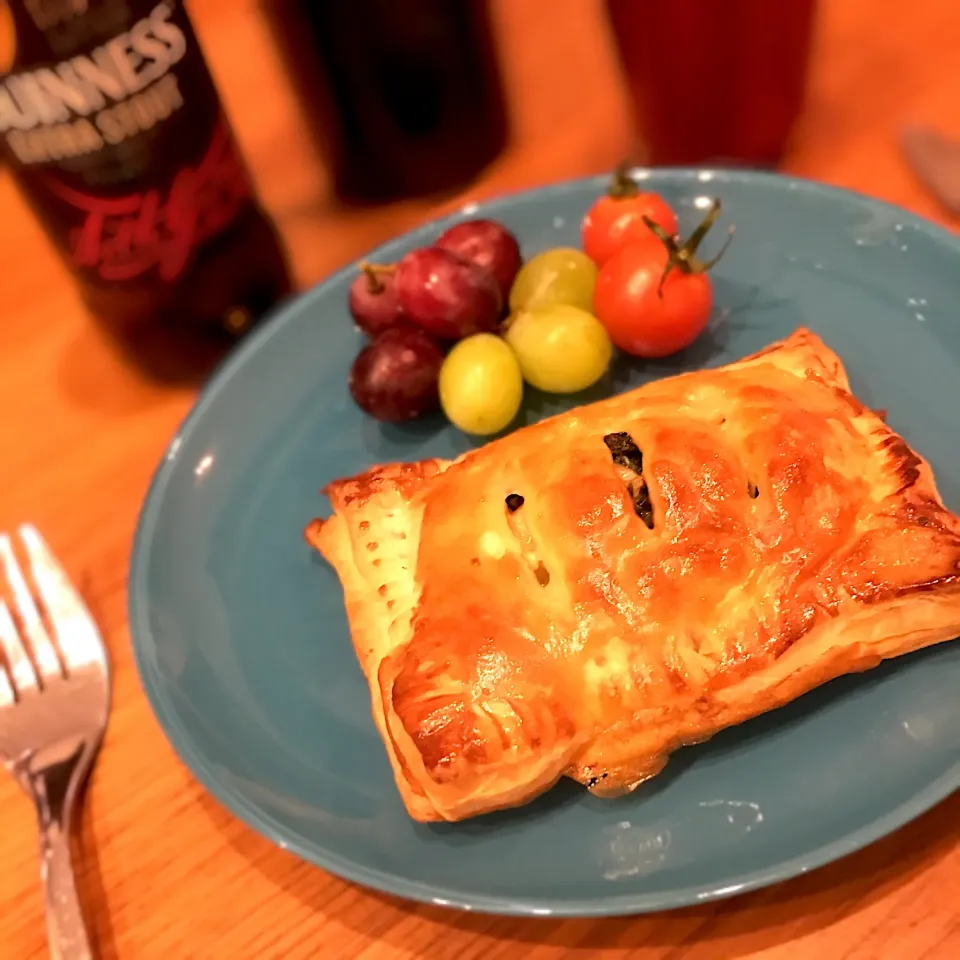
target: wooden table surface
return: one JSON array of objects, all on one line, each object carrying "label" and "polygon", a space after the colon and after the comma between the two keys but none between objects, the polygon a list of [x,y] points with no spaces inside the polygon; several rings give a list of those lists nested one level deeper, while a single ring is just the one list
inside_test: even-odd
[{"label": "wooden table surface", "polygon": [[[81,887],[103,958],[379,958],[647,957],[698,960],[761,956],[786,960],[934,960],[960,957],[960,794],[859,854],[787,883],[723,903],[619,921],[526,921],[453,913],[369,893],[292,858],[231,817],[199,787],[171,750],[148,707],[134,671],[126,615],[127,564],[137,511],[155,464],[193,397],[193,388],[157,386],[124,365],[83,312],[70,281],[5,173],[0,178],[0,409],[0,529],[27,518],[39,524],[82,587],[103,628],[116,671],[112,720],[83,812]],[[787,169],[894,201],[936,219],[943,215],[912,178],[897,151],[896,132],[907,121],[929,121],[960,136],[960,4],[938,0],[823,0],[808,106]],[[263,199],[290,246],[298,282],[307,286],[376,243],[434,214],[440,205],[420,202],[355,212],[332,206],[326,175],[312,154],[295,100],[255,0],[196,0],[189,6]],[[499,0],[494,5],[513,126],[512,146],[467,194],[470,198],[610,168],[627,151],[631,133],[599,2],[555,0],[547,17],[544,0]],[[0,780],[0,957],[11,960],[46,956],[32,810],[9,778]]]}]

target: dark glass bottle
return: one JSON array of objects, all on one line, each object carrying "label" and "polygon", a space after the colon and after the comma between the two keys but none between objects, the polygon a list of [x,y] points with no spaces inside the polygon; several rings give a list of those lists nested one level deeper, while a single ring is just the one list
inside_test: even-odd
[{"label": "dark glass bottle", "polygon": [[277,0],[268,6],[271,25],[304,107],[311,116],[318,145],[331,166],[338,194],[349,201],[372,202],[449,191],[465,185],[501,152],[507,137],[505,110],[487,0]]},{"label": "dark glass bottle", "polygon": [[207,338],[235,338],[291,289],[286,259],[273,226],[259,206],[193,30],[181,2],[149,0],[11,0],[16,46],[12,68],[0,83],[0,137],[5,158],[22,191],[76,279],[88,308],[141,360],[150,363],[149,350],[161,349],[156,333],[162,330]]}]

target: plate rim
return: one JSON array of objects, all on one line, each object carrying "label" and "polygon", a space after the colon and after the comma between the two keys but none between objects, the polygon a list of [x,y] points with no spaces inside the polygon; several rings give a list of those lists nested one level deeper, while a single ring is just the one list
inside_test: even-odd
[{"label": "plate rim", "polygon": [[[220,363],[199,392],[168,443],[152,476],[137,517],[128,570],[128,622],[134,662],[143,693],[174,752],[201,786],[233,815],[277,846],[348,881],[412,901],[496,915],[563,918],[637,915],[732,897],[801,875],[854,853],[916,819],[960,789],[960,761],[895,808],[843,836],[776,865],[730,876],[724,883],[703,887],[691,886],[597,897],[526,897],[458,892],[362,865],[296,837],[276,819],[217,778],[162,692],[163,687],[146,649],[151,638],[145,575],[157,516],[167,486],[177,467],[177,451],[225,386],[267,342],[301,314],[305,306],[321,298],[351,271],[354,260],[277,306],[251,334]],[[646,173],[644,180],[674,182],[727,182],[777,184],[788,190],[847,200],[888,211],[960,255],[960,237],[933,221],[893,203],[858,191],[806,178],[773,172],[709,167],[636,167],[632,173]],[[466,201],[457,209],[423,223],[372,248],[377,251],[439,231],[465,218],[533,194],[557,196],[607,184],[607,174],[558,181],[498,194],[478,201]]]}]

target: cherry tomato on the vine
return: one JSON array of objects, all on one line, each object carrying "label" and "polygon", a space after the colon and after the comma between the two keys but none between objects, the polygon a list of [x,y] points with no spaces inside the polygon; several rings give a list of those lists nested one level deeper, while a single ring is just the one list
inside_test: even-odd
[{"label": "cherry tomato on the vine", "polygon": [[654,237],[654,243],[641,241],[623,249],[606,263],[600,272],[595,291],[594,312],[618,348],[633,355],[652,358],[666,356],[686,347],[696,339],[707,325],[712,307],[711,282],[706,274],[685,274],[676,269],[670,271],[660,286],[669,255]]},{"label": "cherry tomato on the vine", "polygon": [[659,225],[669,235],[674,235],[678,229],[677,217],[665,200],[656,193],[642,192],[628,174],[628,168],[622,166],[615,174],[609,193],[599,198],[590,209],[583,220],[581,233],[584,252],[600,267],[620,250],[638,240],[643,240],[650,232],[643,219],[647,217]]},{"label": "cherry tomato on the vine", "polygon": [[619,251],[600,269],[594,293],[594,313],[606,328],[614,344],[625,352],[642,357],[664,357],[687,347],[703,332],[709,320],[713,304],[712,286],[707,271],[719,258],[726,246],[711,261],[701,262],[696,257],[697,249],[720,212],[720,202],[716,200],[703,222],[684,244],[662,230],[647,229],[647,235]]}]

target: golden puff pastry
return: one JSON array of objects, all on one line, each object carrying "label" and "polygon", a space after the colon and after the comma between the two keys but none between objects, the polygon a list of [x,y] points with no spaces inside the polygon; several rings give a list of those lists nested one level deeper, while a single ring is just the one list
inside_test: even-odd
[{"label": "golden puff pastry", "polygon": [[416,820],[456,820],[528,801],[568,775],[602,796],[624,793],[661,770],[672,750],[786,703],[830,679],[960,634],[960,519],[943,508],[929,465],[877,416],[852,397],[840,359],[814,334],[801,328],[787,339],[728,367],[672,377],[527,427],[454,460],[387,465],[328,485],[334,516],[308,525],[305,536],[335,567],[343,586],[353,642],[370,686],[375,717],[406,806]]}]

